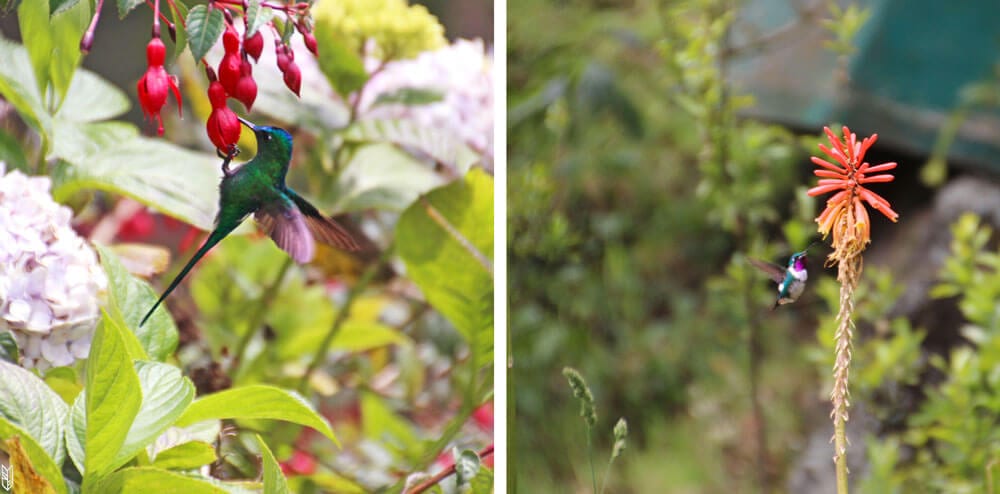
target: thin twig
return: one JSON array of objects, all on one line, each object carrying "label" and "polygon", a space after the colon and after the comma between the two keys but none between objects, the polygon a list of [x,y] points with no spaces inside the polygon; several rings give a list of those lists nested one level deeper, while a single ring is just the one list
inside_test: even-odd
[{"label": "thin twig", "polygon": [[[442,481],[442,480],[455,473],[456,463],[454,460],[451,466],[435,475],[406,492],[406,494],[418,494],[425,491]],[[477,454],[481,459],[494,453],[494,445],[490,444],[480,450]]]}]

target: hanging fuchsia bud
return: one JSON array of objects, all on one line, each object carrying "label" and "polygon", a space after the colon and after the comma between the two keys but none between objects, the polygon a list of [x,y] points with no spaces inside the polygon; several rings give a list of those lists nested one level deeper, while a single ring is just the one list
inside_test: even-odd
[{"label": "hanging fuchsia bud", "polygon": [[227,52],[223,57],[218,68],[219,80],[229,96],[235,96],[238,82],[241,77],[242,61],[238,52]]},{"label": "hanging fuchsia bud", "polygon": [[235,53],[239,51],[240,43],[239,35],[238,34],[231,24],[226,24],[226,28],[223,37],[223,43],[226,54]]},{"label": "hanging fuchsia bud", "polygon": [[252,75],[252,66],[248,60],[243,60],[241,72],[242,74],[237,86],[234,98],[242,102],[249,113],[257,95],[257,85]]},{"label": "hanging fuchsia bud", "polygon": [[313,33],[309,32],[303,32],[303,36],[306,47],[312,52],[314,56],[318,56],[318,48],[317,41]]},{"label": "hanging fuchsia bud", "polygon": [[209,86],[208,93],[211,105],[213,109],[207,121],[206,128],[209,138],[219,151],[227,154],[232,150],[239,138],[241,129],[239,121],[235,113],[226,104],[226,92],[220,81],[212,80]]},{"label": "hanging fuchsia bud", "polygon": [[166,72],[163,66],[166,55],[166,47],[158,37],[153,37],[147,46],[147,56],[148,68],[145,74],[137,83],[137,90],[139,99],[143,112],[150,120],[158,122],[158,135],[164,134],[161,113],[162,108],[166,103],[168,92],[172,91],[178,103],[178,109],[180,114],[182,100],[174,78]]},{"label": "hanging fuchsia bud", "polygon": [[275,46],[276,58],[277,66],[282,73],[285,72],[289,63],[292,58],[289,54],[292,53],[284,45],[276,41]]},{"label": "hanging fuchsia bud", "polygon": [[176,28],[174,23],[167,23],[168,31],[168,33],[171,39],[175,44],[177,40],[176,35]]},{"label": "hanging fuchsia bud", "polygon": [[283,75],[283,79],[287,87],[298,96],[300,95],[301,79],[301,72],[293,60],[289,60]]},{"label": "hanging fuchsia bud", "polygon": [[244,39],[243,46],[246,53],[256,61],[258,61],[262,53],[264,42],[263,36],[259,30],[253,35]]}]

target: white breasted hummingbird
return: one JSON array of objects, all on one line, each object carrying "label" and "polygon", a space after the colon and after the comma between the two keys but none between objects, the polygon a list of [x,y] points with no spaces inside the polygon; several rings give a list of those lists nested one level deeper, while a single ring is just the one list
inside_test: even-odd
[{"label": "white breasted hummingbird", "polygon": [[771,310],[778,306],[795,302],[803,292],[808,278],[806,253],[811,244],[804,251],[793,253],[788,262],[786,269],[772,263],[748,257],[747,260],[754,266],[770,276],[778,285],[778,296]]}]

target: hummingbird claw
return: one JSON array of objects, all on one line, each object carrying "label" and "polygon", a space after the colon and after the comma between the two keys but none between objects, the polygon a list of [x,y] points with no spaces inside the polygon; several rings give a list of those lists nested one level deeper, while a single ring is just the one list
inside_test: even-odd
[{"label": "hummingbird claw", "polygon": [[222,166],[222,170],[225,176],[229,177],[232,173],[229,167],[229,165],[233,158],[239,154],[239,149],[236,145],[232,145],[228,153],[224,155],[222,154],[221,150],[216,150],[219,157],[223,159]]}]

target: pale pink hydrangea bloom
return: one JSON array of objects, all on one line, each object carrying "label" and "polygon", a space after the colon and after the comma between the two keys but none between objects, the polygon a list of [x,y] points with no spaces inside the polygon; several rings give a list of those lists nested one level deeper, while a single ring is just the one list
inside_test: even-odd
[{"label": "pale pink hydrangea bloom", "polygon": [[88,356],[93,332],[100,314],[99,301],[106,289],[107,280],[94,251],[70,226],[71,210],[54,202],[49,193],[51,183],[48,177],[29,177],[17,170],[4,175],[5,167],[0,163],[0,331],[11,331],[21,351],[23,367],[44,369],[69,365]]}]

